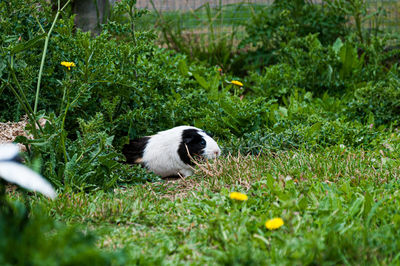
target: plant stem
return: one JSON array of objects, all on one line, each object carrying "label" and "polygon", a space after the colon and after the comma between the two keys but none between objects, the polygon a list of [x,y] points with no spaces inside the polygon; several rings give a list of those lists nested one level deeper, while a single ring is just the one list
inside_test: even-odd
[{"label": "plant stem", "polygon": [[103,150],[104,146],[103,147],[102,142],[100,142],[100,147],[98,151],[88,162],[88,164],[91,164],[94,159],[96,159]]},{"label": "plant stem", "polygon": [[62,120],[61,131],[61,142],[63,153],[65,164],[67,164],[68,160],[66,150],[65,139],[66,137],[64,131],[65,120],[67,113],[68,110],[70,105],[68,102],[67,105],[65,109],[64,116]]},{"label": "plant stem", "polygon": [[38,102],[40,87],[44,64],[47,52],[48,45],[50,37],[51,34],[53,30],[57,20],[60,14],[69,3],[72,0],[68,0],[66,4],[61,8],[60,7],[60,0],[58,0],[58,9],[54,19],[51,27],[45,39],[45,42],[39,72],[37,85],[33,113],[34,111],[34,115],[36,115]]},{"label": "plant stem", "polygon": [[[15,95],[16,95],[17,99],[25,110],[31,123],[33,127],[33,131],[34,137],[38,137],[35,124],[37,124],[41,132],[43,132],[42,128],[38,122],[37,123],[35,115],[32,109],[18,80],[16,77],[14,69],[14,58],[11,54],[10,59],[10,69],[11,75],[13,79],[16,84],[19,91],[19,93],[9,84],[10,89],[12,90]],[[8,77],[9,81],[10,77]]]},{"label": "plant stem", "polygon": [[135,20],[136,8],[133,4],[132,6],[129,6],[129,12],[131,28],[131,32],[135,47],[137,45],[136,41],[135,30],[135,22],[134,24]]},{"label": "plant stem", "polygon": [[3,92],[6,85],[5,83],[2,83],[0,87],[0,97],[2,93]]},{"label": "plant stem", "polygon": [[96,10],[97,22],[97,27],[99,31],[101,27],[100,22],[100,13],[97,0],[93,0],[93,1],[95,5]]},{"label": "plant stem", "polygon": [[32,125],[32,129],[35,139],[38,135],[36,130],[35,123],[36,120],[29,111],[25,104],[24,100],[20,97],[18,93],[12,85],[8,83],[9,84],[7,84],[10,89],[14,94],[17,99],[27,114],[29,119],[31,122],[33,126]]}]

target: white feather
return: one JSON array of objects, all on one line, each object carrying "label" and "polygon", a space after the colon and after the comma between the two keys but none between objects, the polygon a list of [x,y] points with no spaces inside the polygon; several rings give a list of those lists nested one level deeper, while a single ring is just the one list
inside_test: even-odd
[{"label": "white feather", "polygon": [[50,183],[37,173],[33,171],[27,167],[17,162],[11,161],[19,154],[19,149],[17,145],[9,143],[5,144],[0,144],[0,178],[1,178],[10,183],[16,184],[26,189],[40,192],[45,195],[51,198],[55,198],[56,193]]},{"label": "white feather", "polygon": [[0,163],[0,177],[8,182],[16,184],[26,189],[39,192],[52,199],[56,197],[56,193],[51,184],[38,174],[27,167],[21,164],[11,161],[4,161]]},{"label": "white feather", "polygon": [[9,160],[13,159],[14,158],[18,155],[19,151],[19,149],[17,145],[9,143],[5,144],[1,144],[0,147],[0,161]]}]

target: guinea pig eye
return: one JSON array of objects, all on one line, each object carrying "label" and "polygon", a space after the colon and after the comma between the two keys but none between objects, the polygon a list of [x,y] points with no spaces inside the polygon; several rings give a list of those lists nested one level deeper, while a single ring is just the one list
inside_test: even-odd
[{"label": "guinea pig eye", "polygon": [[200,142],[201,147],[202,146],[205,146],[206,144],[206,142],[203,138]]}]

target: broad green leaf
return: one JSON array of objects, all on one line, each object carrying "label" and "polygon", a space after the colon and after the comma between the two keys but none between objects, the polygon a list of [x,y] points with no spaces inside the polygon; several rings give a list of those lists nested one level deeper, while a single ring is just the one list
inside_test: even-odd
[{"label": "broad green leaf", "polygon": [[189,70],[187,66],[186,62],[183,58],[182,60],[180,60],[178,64],[178,68],[180,72],[183,76],[188,76]]},{"label": "broad green leaf", "polygon": [[340,61],[342,62],[342,67],[340,71],[340,75],[342,79],[346,77],[351,74],[354,69],[358,64],[358,56],[356,50],[351,44],[347,42],[344,46],[342,46],[339,52]]},{"label": "broad green leaf", "polygon": [[341,39],[339,38],[338,37],[332,47],[332,48],[335,52],[337,55],[341,49],[343,45],[343,43]]},{"label": "broad green leaf", "polygon": [[15,54],[16,53],[29,49],[34,46],[38,44],[41,40],[45,38],[46,34],[40,34],[34,38],[22,43],[20,43],[11,48],[11,53]]},{"label": "broad green leaf", "polygon": [[353,203],[350,208],[349,211],[349,216],[352,217],[356,216],[359,212],[361,208],[362,204],[364,200],[363,198],[357,198]]},{"label": "broad green leaf", "polygon": [[322,123],[320,122],[318,122],[314,124],[307,130],[306,138],[310,138],[309,137],[314,135],[314,133],[320,130],[322,126]]},{"label": "broad green leaf", "polygon": [[210,86],[210,84],[201,76],[196,73],[193,74],[193,75],[196,80],[204,89],[208,90]]}]

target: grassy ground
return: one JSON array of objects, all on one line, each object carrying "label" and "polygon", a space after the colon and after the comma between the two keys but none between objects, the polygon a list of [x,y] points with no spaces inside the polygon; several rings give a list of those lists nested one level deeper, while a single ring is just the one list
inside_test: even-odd
[{"label": "grassy ground", "polygon": [[[99,237],[98,246],[104,249],[125,249],[129,259],[126,263],[152,264],[156,263],[171,264],[244,264],[253,265],[306,263],[327,264],[362,264],[400,264],[400,241],[396,234],[400,228],[399,191],[400,161],[388,158],[382,153],[369,153],[362,151],[349,151],[337,148],[315,153],[306,151],[284,152],[257,157],[243,156],[227,156],[209,164],[201,164],[193,177],[179,180],[119,187],[112,192],[80,193],[65,193],[53,202],[37,198],[34,204],[43,205],[57,220],[71,224],[78,224],[84,230],[94,231]],[[278,216],[285,222],[282,227],[272,231],[265,228],[265,221]],[[232,190],[248,194],[248,200],[243,202],[229,199],[229,194]]]}]

